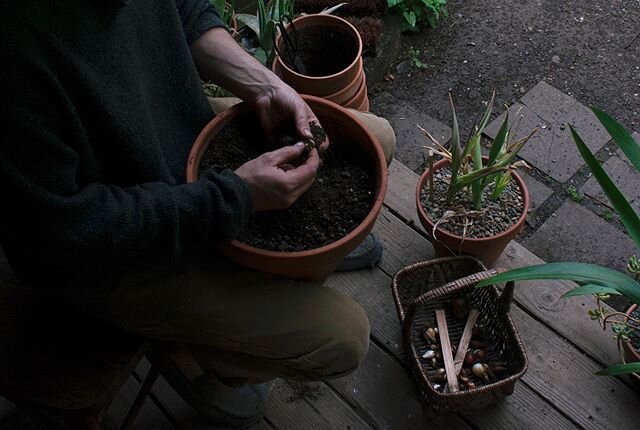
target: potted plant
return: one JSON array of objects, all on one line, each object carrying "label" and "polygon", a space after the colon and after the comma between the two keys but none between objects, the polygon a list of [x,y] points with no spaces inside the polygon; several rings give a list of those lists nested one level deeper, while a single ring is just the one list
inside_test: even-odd
[{"label": "potted plant", "polygon": [[[596,308],[588,311],[588,315],[594,320],[598,320],[604,329],[611,327],[617,340],[624,359],[629,363],[616,364],[597,373],[601,375],[615,375],[635,372],[634,377],[640,381],[640,314],[637,310],[640,302],[640,262],[634,254],[627,267],[628,274],[597,265],[575,262],[558,262],[520,268],[499,275],[479,284],[480,286],[515,280],[533,280],[554,279],[571,280],[579,284],[564,296],[594,295],[596,302]],[[602,188],[635,244],[640,250],[640,219],[624,196],[609,177],[573,127],[571,127],[572,137],[588,167]],[[593,112],[635,168],[640,172],[640,146],[624,127],[604,112],[594,108]],[[626,313],[616,312],[608,312],[601,304],[611,294],[621,294],[634,304]]]},{"label": "potted plant", "polygon": [[[313,96],[302,96],[317,116],[331,143],[313,186],[287,210],[279,211],[259,212],[237,239],[221,245],[221,251],[236,262],[253,269],[289,278],[307,280],[321,280],[333,271],[347,254],[357,247],[371,231],[382,206],[387,186],[387,168],[385,158],[376,140],[361,122],[348,111],[335,104]],[[245,158],[238,165],[268,150],[253,144],[265,141],[263,136],[247,140],[242,133],[261,133],[254,110],[247,103],[241,103],[218,115],[206,126],[197,138],[189,155],[186,175],[188,183],[198,180],[201,163],[219,148],[222,156],[235,154]],[[214,158],[210,164],[220,164],[220,160]],[[252,155],[249,150],[258,152]],[[238,135],[234,130],[241,130]]]},{"label": "potted plant", "polygon": [[276,55],[271,69],[299,93],[312,95],[324,98],[345,107],[368,111],[369,105],[366,83],[362,59],[362,40],[355,27],[342,18],[325,13],[300,16],[287,25],[284,31],[276,34],[275,45]]},{"label": "potted plant", "polygon": [[[529,195],[526,185],[514,169],[527,164],[523,161],[516,161],[515,156],[535,131],[522,139],[511,143],[508,111],[497,135],[491,146],[488,156],[482,157],[481,135],[489,120],[494,100],[493,95],[479,123],[474,127],[469,139],[463,148],[460,143],[460,135],[454,106],[450,95],[452,115],[452,136],[449,149],[440,144],[425,130],[421,129],[436,147],[430,148],[427,167],[416,186],[416,205],[420,221],[425,228],[438,255],[470,254],[478,258],[489,267],[493,265],[509,242],[517,235],[524,225],[529,205]],[[441,156],[441,160],[434,163],[434,154]]]}]

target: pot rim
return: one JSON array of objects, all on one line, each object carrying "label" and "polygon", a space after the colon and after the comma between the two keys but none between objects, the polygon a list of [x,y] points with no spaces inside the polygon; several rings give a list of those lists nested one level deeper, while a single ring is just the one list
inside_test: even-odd
[{"label": "pot rim", "polygon": [[[352,120],[368,137],[374,144],[375,156],[379,173],[379,177],[377,182],[376,197],[366,217],[352,230],[337,240],[326,245],[308,250],[290,252],[266,250],[248,245],[235,239],[221,244],[225,246],[231,246],[246,252],[250,252],[262,256],[277,259],[286,259],[306,257],[325,252],[340,247],[362,232],[375,220],[383,205],[388,180],[386,161],[381,148],[376,139],[360,120],[347,110],[334,103],[315,96],[301,95],[304,101],[322,105],[327,108],[337,110]],[[196,181],[201,158],[210,143],[212,133],[217,133],[229,122],[237,116],[253,109],[248,103],[242,102],[219,114],[207,124],[196,138],[188,158],[186,175],[188,183]]]},{"label": "pot rim", "polygon": [[[514,171],[512,176],[520,189],[523,197],[523,210],[518,220],[507,229],[495,235],[481,238],[477,238],[463,237],[438,227],[436,230],[442,235],[450,239],[474,243],[480,243],[486,241],[504,237],[510,234],[525,222],[527,216],[529,211],[530,198],[528,190],[524,181],[518,173]],[[416,205],[420,218],[429,222],[432,226],[435,224],[430,218],[422,206],[420,195],[422,189],[427,179],[429,170],[427,167],[421,176],[416,187]],[[443,159],[433,164],[434,172],[449,164],[449,160]],[[489,157],[483,156],[483,159],[487,159]],[[426,232],[431,235],[431,231]]]},{"label": "pot rim", "polygon": [[[307,14],[299,17],[293,20],[293,24],[295,25],[304,20],[316,19],[334,21],[339,23],[350,31],[355,35],[357,41],[358,47],[357,53],[353,61],[347,66],[334,74],[321,76],[314,76],[304,75],[294,71],[285,64],[276,53],[274,61],[278,63],[278,65],[286,70],[290,74],[300,78],[311,80],[325,80],[338,77],[346,71],[351,69],[361,60],[362,54],[362,40],[360,34],[354,26],[344,19],[334,15],[322,14]],[[279,32],[276,37],[275,44],[278,45],[282,37]]]},{"label": "pot rim", "polygon": [[[331,94],[320,96],[316,96],[327,100],[332,101],[337,98],[341,98],[358,80],[362,80],[366,84],[366,76],[362,67],[362,56],[359,59],[360,64],[359,68],[361,69],[359,73],[356,74],[349,84]],[[281,63],[274,59],[272,70],[276,75],[282,79],[281,72]],[[362,85],[360,82],[354,94],[358,92]],[[351,100],[350,98],[347,102]]]}]

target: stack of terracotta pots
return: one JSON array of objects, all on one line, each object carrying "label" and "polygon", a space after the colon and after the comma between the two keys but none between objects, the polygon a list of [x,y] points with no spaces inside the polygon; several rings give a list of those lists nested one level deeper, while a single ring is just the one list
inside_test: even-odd
[{"label": "stack of terracotta pots", "polygon": [[[346,68],[333,74],[325,76],[309,76],[298,73],[291,68],[277,54],[274,60],[272,70],[299,93],[320,97],[345,107],[365,111],[369,111],[369,102],[362,58],[362,40],[357,30],[347,21],[336,16],[324,14],[314,14],[312,15],[304,15],[294,20],[293,24],[298,34],[307,28],[316,27],[327,33],[338,31],[345,33],[353,37],[357,44],[357,51],[352,61]],[[275,45],[282,51],[283,45],[282,35],[278,34]],[[291,31],[289,26],[287,32]]]}]

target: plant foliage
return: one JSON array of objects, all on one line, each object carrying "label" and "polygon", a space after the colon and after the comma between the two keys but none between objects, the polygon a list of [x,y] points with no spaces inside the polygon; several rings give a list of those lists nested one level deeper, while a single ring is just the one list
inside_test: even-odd
[{"label": "plant foliage", "polygon": [[224,24],[228,27],[233,27],[233,22],[235,14],[235,0],[210,0],[210,2],[217,10],[220,17]]},{"label": "plant foliage", "polygon": [[497,200],[508,185],[513,171],[522,166],[527,166],[523,161],[514,161],[518,153],[535,132],[535,130],[525,137],[514,142],[510,142],[511,132],[509,125],[509,114],[508,110],[490,149],[488,159],[484,162],[481,151],[481,140],[482,134],[490,118],[495,98],[495,92],[479,122],[474,126],[470,138],[462,148],[457,116],[451,95],[449,97],[452,114],[452,135],[449,151],[431,137],[429,133],[423,130],[436,146],[434,152],[450,161],[451,176],[447,193],[449,201],[457,193],[464,189],[471,189],[474,207],[477,211],[481,208],[484,190],[489,186],[494,186],[490,199]]},{"label": "plant foliage", "polygon": [[[635,255],[630,260],[628,267],[629,274],[591,264],[568,262],[545,264],[515,269],[486,280],[477,285],[482,286],[513,280],[527,280],[560,279],[575,281],[579,286],[569,291],[564,296],[595,295],[599,305],[602,297],[612,293],[623,295],[634,303],[640,304],[640,263]],[[640,219],[621,192],[600,165],[575,129],[571,127],[572,137],[582,157],[607,196],[635,244],[640,250]],[[620,124],[604,112],[594,109],[592,110],[616,143],[621,148],[635,168],[640,172],[640,146]],[[610,322],[619,341],[628,340],[629,328],[622,322],[607,321],[618,313],[608,314],[599,306],[598,310],[589,312],[590,317],[601,320],[603,327]],[[640,371],[640,363],[615,365],[597,373],[601,375],[614,375]]]},{"label": "plant foliage", "polygon": [[442,17],[448,16],[446,5],[446,0],[386,0],[389,8],[397,10],[403,18],[402,27],[402,31],[418,31],[421,24],[427,23],[429,26],[434,28]]},{"label": "plant foliage", "polygon": [[293,0],[272,0],[267,3],[263,0],[257,0],[257,10],[256,15],[246,14],[237,14],[236,17],[238,21],[245,25],[256,34],[260,46],[253,55],[268,68],[272,61],[274,56],[274,42],[276,31],[276,24],[281,22],[284,15],[292,20],[294,12],[294,4]]}]

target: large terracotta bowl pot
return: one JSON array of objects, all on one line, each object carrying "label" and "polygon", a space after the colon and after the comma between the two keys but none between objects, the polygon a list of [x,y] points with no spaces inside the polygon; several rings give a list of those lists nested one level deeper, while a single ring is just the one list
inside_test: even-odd
[{"label": "large terracotta bowl pot", "polygon": [[[221,246],[221,252],[240,264],[252,269],[293,279],[318,281],[326,278],[338,265],[345,256],[359,245],[371,231],[382,206],[387,186],[387,165],[381,148],[375,137],[366,129],[364,125],[347,110],[335,104],[314,96],[302,96],[316,115],[329,136],[341,135],[341,141],[349,141],[358,147],[362,157],[374,169],[376,187],[372,206],[366,218],[352,231],[345,236],[334,242],[319,248],[296,252],[280,252],[260,249],[235,240]],[[219,114],[204,128],[195,141],[188,159],[186,176],[189,183],[198,180],[198,168],[202,157],[208,146],[217,133],[228,123],[238,116],[253,109],[247,103],[241,103]]]},{"label": "large terracotta bowl pot", "polygon": [[[421,203],[421,191],[429,179],[429,169],[426,169],[419,180],[415,192],[418,216],[430,239],[438,256],[447,256],[456,255],[457,253],[471,255],[479,259],[488,267],[492,267],[503,252],[509,242],[515,238],[522,229],[525,223],[530,201],[528,190],[523,180],[517,173],[513,172],[512,177],[522,193],[523,201],[523,211],[516,223],[506,230],[494,236],[481,238],[464,238],[441,228],[437,228],[435,238],[433,234],[434,221],[429,218]],[[440,160],[433,165],[434,172],[447,167],[451,164],[446,160]]]}]

